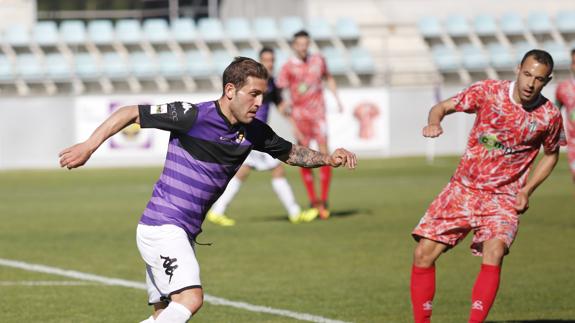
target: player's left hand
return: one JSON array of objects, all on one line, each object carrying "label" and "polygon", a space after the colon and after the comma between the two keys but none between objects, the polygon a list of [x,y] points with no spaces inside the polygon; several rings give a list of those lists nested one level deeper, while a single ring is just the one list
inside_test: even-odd
[{"label": "player's left hand", "polygon": [[514,207],[519,215],[523,213],[526,212],[529,207],[529,195],[526,191],[522,190],[521,190],[517,193],[516,197],[516,201]]},{"label": "player's left hand", "polygon": [[338,148],[330,155],[329,160],[329,165],[333,167],[337,167],[344,166],[350,169],[355,169],[357,162],[357,158],[355,154],[346,150],[342,148]]},{"label": "player's left hand", "polygon": [[60,161],[60,166],[70,169],[79,167],[85,164],[90,157],[93,151],[87,143],[83,142],[72,146],[67,148],[63,150],[59,153]]}]

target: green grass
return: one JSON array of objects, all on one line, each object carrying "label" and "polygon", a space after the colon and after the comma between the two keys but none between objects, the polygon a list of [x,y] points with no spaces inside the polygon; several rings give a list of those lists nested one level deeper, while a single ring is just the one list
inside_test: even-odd
[{"label": "green grass", "polygon": [[[213,247],[198,246],[197,250],[205,293],[224,298],[354,322],[410,322],[409,280],[413,242],[409,234],[428,205],[448,181],[457,163],[457,158],[440,158],[430,167],[421,158],[362,160],[357,171],[335,170],[330,204],[334,215],[330,220],[292,226],[272,190],[268,173],[253,173],[226,213],[238,220],[235,227],[225,228],[206,223],[199,242],[214,242]],[[160,172],[160,168],[138,169],[87,169],[73,170],[0,172],[0,257],[130,280],[143,281],[143,265],[135,245],[135,226]],[[575,308],[573,304],[575,253],[572,243],[575,232],[575,192],[564,155],[557,169],[534,195],[529,212],[522,217],[518,238],[505,262],[501,288],[489,320],[495,322],[575,319]],[[150,315],[144,290],[90,284],[90,286],[0,286],[0,322],[138,322]],[[434,307],[434,322],[461,323],[467,319],[471,289],[481,260],[469,254],[469,238],[461,245],[442,257],[438,263],[437,292]],[[206,304],[191,322],[296,322],[289,318]],[[71,279],[0,266],[0,281],[65,280]],[[307,203],[297,170],[291,168],[286,171],[299,201]]]}]

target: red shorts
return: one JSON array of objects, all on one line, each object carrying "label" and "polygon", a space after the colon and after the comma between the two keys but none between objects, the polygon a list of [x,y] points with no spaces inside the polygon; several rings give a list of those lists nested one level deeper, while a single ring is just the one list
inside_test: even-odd
[{"label": "red shorts", "polygon": [[294,117],[294,122],[297,129],[302,135],[301,139],[298,143],[304,146],[309,147],[311,141],[315,140],[318,145],[327,144],[327,126],[325,118],[298,118]]},{"label": "red shorts", "polygon": [[482,242],[496,238],[504,242],[509,249],[515,238],[518,229],[519,217],[514,207],[516,197],[504,194],[497,194],[468,188],[456,182],[450,182],[432,203],[412,233],[413,237],[418,240],[422,237],[445,244],[451,247],[456,245],[465,238],[468,233],[473,230],[474,235],[471,248],[474,255],[482,255]]}]

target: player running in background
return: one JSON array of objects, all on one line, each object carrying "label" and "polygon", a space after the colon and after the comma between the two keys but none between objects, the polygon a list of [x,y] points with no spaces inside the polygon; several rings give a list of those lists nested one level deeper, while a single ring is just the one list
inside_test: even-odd
[{"label": "player running in background", "polygon": [[572,174],[573,181],[575,182],[575,48],[571,52],[571,68],[572,76],[570,79],[562,81],[556,88],[556,101],[559,107],[566,109],[566,117],[565,124],[567,139],[568,160]]},{"label": "player running in background", "polygon": [[115,112],[95,130],[88,140],[65,149],[60,154],[60,166],[70,169],[82,166],[105,140],[132,123],[137,123],[144,128],[155,128],[171,131],[165,165],[137,227],[137,246],[146,264],[146,279],[148,286],[149,303],[154,305],[154,315],[143,322],[172,323],[184,323],[202,306],[203,298],[198,265],[194,251],[194,241],[199,233],[206,213],[225,188],[252,149],[265,152],[291,165],[303,167],[339,166],[356,167],[356,155],[340,148],[330,155],[323,154],[302,146],[293,144],[281,138],[265,123],[254,119],[267,88],[268,73],[264,66],[249,58],[237,57],[225,70],[223,76],[223,93],[219,100],[195,104],[180,102],[158,105],[125,106]]},{"label": "player running in background", "polygon": [[[309,147],[311,142],[315,140],[321,153],[328,154],[327,140],[326,110],[323,94],[323,81],[326,81],[327,86],[334,95],[341,113],[343,109],[337,91],[336,83],[333,77],[328,71],[325,60],[320,54],[309,54],[310,38],[306,31],[300,31],[294,34],[291,45],[295,55],[288,60],[282,67],[277,82],[278,87],[289,89],[291,104],[291,115],[293,119],[297,143]],[[321,196],[318,200],[315,190],[313,171],[302,167],[301,174],[311,205],[319,209],[321,218],[325,219],[329,217],[329,212],[327,205],[332,170],[328,167],[321,167],[320,173]]]},{"label": "player running in background", "polygon": [[[285,177],[285,172],[281,163],[276,159],[267,154],[255,150],[250,152],[247,158],[236,174],[229,182],[224,192],[214,204],[211,209],[207,214],[207,219],[212,222],[224,226],[234,226],[235,220],[230,218],[225,215],[226,208],[233,199],[252,170],[263,171],[271,170],[272,180],[272,187],[282,204],[287,210],[290,222],[294,223],[309,222],[317,218],[318,212],[315,208],[303,212],[297,203],[290,185]],[[255,118],[267,123],[271,103],[275,104],[279,111],[283,114],[285,109],[285,103],[282,99],[281,90],[275,85],[275,81],[272,75],[274,66],[275,55],[273,49],[265,47],[260,50],[259,57],[260,61],[266,68],[270,76],[267,83],[267,90],[264,95],[263,102],[257,112]]]},{"label": "player running in background", "polygon": [[[558,160],[562,120],[560,112],[550,101],[541,95],[542,88],[550,81],[553,68],[553,58],[545,51],[531,50],[525,54],[518,68],[516,81],[488,80],[476,83],[453,97],[437,104],[430,111],[427,125],[423,129],[424,137],[437,137],[443,133],[440,123],[443,117],[454,112],[474,113],[476,117],[468,142],[466,150],[452,179],[430,206],[412,234],[419,243],[415,249],[411,277],[411,297],[415,322],[430,322],[435,286],[435,262],[441,254],[459,243],[469,232],[473,231],[472,253],[482,257],[482,265],[472,292],[472,302],[469,323],[484,322],[493,303],[499,286],[502,261],[515,238],[520,215],[528,209],[530,196],[552,171]],[[544,152],[528,180],[528,175],[542,145]]]}]

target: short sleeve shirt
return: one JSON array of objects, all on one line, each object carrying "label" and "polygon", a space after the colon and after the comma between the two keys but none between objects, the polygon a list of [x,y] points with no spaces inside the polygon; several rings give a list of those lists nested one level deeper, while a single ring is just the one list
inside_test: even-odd
[{"label": "short sleeve shirt", "polygon": [[281,88],[288,88],[293,106],[292,113],[294,118],[313,118],[325,116],[325,104],[323,96],[323,79],[329,74],[325,60],[320,54],[309,54],[305,61],[295,57],[291,57],[283,66],[279,74],[277,81],[277,85]]},{"label": "short sleeve shirt", "polygon": [[575,145],[575,79],[571,79],[563,81],[559,84],[556,90],[556,97],[557,101],[566,111],[566,117],[565,124],[566,134],[569,141],[570,145]]},{"label": "short sleeve shirt", "polygon": [[452,98],[456,105],[456,111],[476,114],[475,122],[470,134],[466,150],[452,179],[470,188],[506,194],[516,194],[525,184],[530,169],[541,147],[548,153],[556,152],[559,148],[560,136],[562,129],[562,119],[559,110],[548,100],[541,95],[532,109],[525,109],[522,105],[515,102],[512,97],[514,83],[509,81],[487,80],[472,85]]}]

